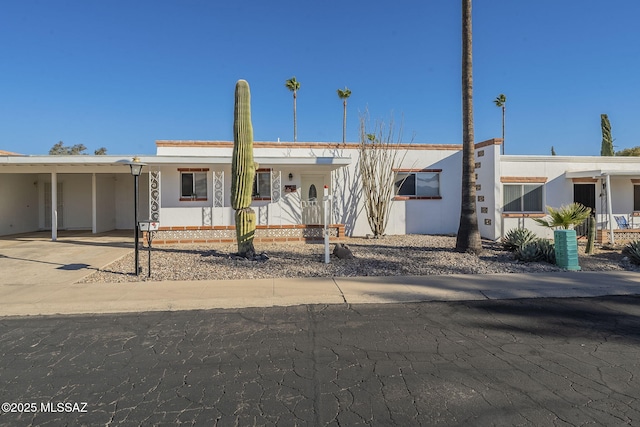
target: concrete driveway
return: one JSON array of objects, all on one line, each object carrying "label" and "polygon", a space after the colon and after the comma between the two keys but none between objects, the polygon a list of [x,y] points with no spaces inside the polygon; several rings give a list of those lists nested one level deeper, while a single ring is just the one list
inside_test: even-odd
[{"label": "concrete driveway", "polygon": [[133,231],[119,231],[96,234],[86,231],[63,231],[58,233],[58,239],[55,243],[51,241],[50,232],[40,232],[0,237],[0,286],[23,285],[57,285],[74,283],[96,270],[109,264],[133,250]]}]

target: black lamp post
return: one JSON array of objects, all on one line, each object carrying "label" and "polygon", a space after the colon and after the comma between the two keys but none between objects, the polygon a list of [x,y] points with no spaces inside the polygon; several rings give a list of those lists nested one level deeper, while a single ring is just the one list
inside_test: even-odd
[{"label": "black lamp post", "polygon": [[134,177],[134,220],[135,224],[134,229],[135,234],[134,238],[135,252],[135,274],[139,275],[140,271],[139,262],[139,234],[138,211],[139,185],[139,177],[141,174],[143,166],[145,166],[145,163],[142,163],[138,157],[135,157],[129,164],[131,169],[131,173]]}]

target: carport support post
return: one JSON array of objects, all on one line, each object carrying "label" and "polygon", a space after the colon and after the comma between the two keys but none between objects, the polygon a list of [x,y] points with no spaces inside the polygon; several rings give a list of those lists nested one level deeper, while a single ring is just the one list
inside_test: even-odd
[{"label": "carport support post", "polygon": [[57,180],[57,172],[52,172],[51,175],[51,233],[51,237],[52,241],[57,241]]},{"label": "carport support post", "polygon": [[328,209],[330,201],[329,200],[328,186],[324,186],[323,208],[324,212],[323,219],[324,226],[323,227],[324,247],[325,251],[325,262],[326,264],[330,263],[329,242],[329,233],[328,226],[330,211],[330,209]]},{"label": "carport support post", "polygon": [[139,275],[140,271],[139,262],[139,234],[138,211],[138,205],[139,183],[139,175],[134,175],[134,210],[135,232],[134,244],[135,246],[135,275]]},{"label": "carport support post", "polygon": [[614,216],[612,210],[611,191],[611,187],[610,176],[608,173],[606,176],[606,186],[607,202],[607,206],[609,217],[609,225],[610,239],[611,245],[615,245],[613,227]]},{"label": "carport support post", "polygon": [[97,205],[96,180],[96,174],[92,172],[92,233],[95,234],[97,233],[97,213],[96,209]]}]

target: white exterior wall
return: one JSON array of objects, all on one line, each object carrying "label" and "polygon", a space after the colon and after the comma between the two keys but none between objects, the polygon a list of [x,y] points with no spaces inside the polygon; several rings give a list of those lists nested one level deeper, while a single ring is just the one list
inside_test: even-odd
[{"label": "white exterior wall", "polygon": [[[275,166],[268,164],[259,164],[259,168],[272,168],[274,173],[280,172],[282,180],[282,198],[278,204],[265,201],[254,201],[252,206],[256,212],[258,224],[265,224],[264,217],[271,225],[292,225],[301,223],[301,197],[300,193],[302,174],[324,175],[332,196],[332,222],[345,224],[346,235],[361,236],[371,233],[365,212],[358,172],[358,150],[352,146],[344,148],[320,144],[316,147],[301,144],[300,149],[288,143],[279,148],[276,143],[262,148],[258,143],[254,148],[254,157],[262,159],[273,159]],[[427,233],[445,234],[456,233],[459,223],[460,197],[461,151],[453,149],[416,149],[411,151],[403,150],[398,151],[398,160],[403,160],[397,167],[403,169],[442,169],[440,176],[440,193],[443,199],[429,200],[394,200],[386,234]],[[162,204],[160,222],[162,226],[189,225],[203,226],[204,209],[211,209],[213,203],[211,190],[207,201],[199,202],[179,201],[180,183],[178,167],[161,167],[161,184]],[[230,208],[230,165],[209,164],[205,161],[200,165],[188,166],[209,168],[208,188],[212,189],[212,170],[225,169],[225,208],[213,210],[213,225],[233,225],[233,212]],[[216,146],[186,146],[180,147],[158,147],[157,155],[199,156],[215,158],[231,156],[233,148]],[[279,159],[294,158],[333,157],[351,158],[351,165],[333,170],[325,165],[282,165]],[[298,192],[284,193],[284,185],[296,185]],[[289,180],[290,173],[294,176]]]},{"label": "white exterior wall", "polygon": [[[161,226],[193,226],[216,225],[233,225],[232,219],[229,194],[230,180],[229,182],[230,166],[215,164],[208,164],[204,162],[200,164],[185,166],[166,166],[160,167],[160,191],[161,195],[160,222]],[[207,177],[207,200],[197,201],[181,201],[181,173],[180,168],[209,169],[206,173]],[[224,193],[224,207],[214,207],[214,184],[213,177],[214,171],[224,171],[225,186]]]},{"label": "white exterior wall", "polygon": [[[133,230],[134,226],[134,177],[130,174],[119,174],[115,176],[114,186],[115,198],[115,221],[117,229],[129,229]],[[138,212],[139,220],[146,220],[149,216],[149,209],[148,202],[149,196],[148,173],[142,173],[139,178],[139,195]]]},{"label": "white exterior wall", "polygon": [[[164,166],[160,168],[161,178],[161,193],[162,207],[173,208],[186,208],[195,207],[193,208],[210,207],[213,205],[213,187],[212,174],[214,170],[225,170],[225,179],[229,173],[219,165],[210,165],[203,163],[204,164],[192,165],[185,167],[178,167]],[[188,169],[186,168],[207,169],[210,171],[202,172],[207,174],[207,201],[180,201],[181,191],[181,173],[178,168]],[[230,166],[228,169],[230,174]]]},{"label": "white exterior wall", "polygon": [[113,174],[96,174],[96,187],[97,191],[96,208],[96,232],[99,233],[115,229],[117,228],[116,222],[115,191],[116,176]]},{"label": "white exterior wall", "polygon": [[[440,191],[441,199],[434,199],[398,200],[393,202],[387,233],[391,235],[404,234],[447,234],[456,233],[458,229],[461,200],[460,178],[461,172],[462,152],[450,150],[419,150],[407,154],[400,168],[415,169],[443,169],[440,173]],[[367,220],[366,214],[363,212],[357,223],[355,235],[365,235],[371,233]]]},{"label": "white exterior wall", "polygon": [[498,198],[501,190],[500,181],[500,144],[490,144],[475,149],[475,159],[476,167],[475,172],[477,176],[476,183],[476,204],[479,232],[483,238],[494,240],[498,239],[501,235],[501,217],[498,213],[501,208],[501,199]]},{"label": "white exterior wall", "polygon": [[234,149],[230,147],[215,146],[209,145],[207,146],[158,146],[155,153],[159,156],[190,156],[231,157]]},{"label": "white exterior wall", "polygon": [[[459,221],[460,197],[459,177],[461,172],[461,152],[454,150],[398,150],[399,169],[442,169],[440,176],[440,193],[443,199],[427,200],[399,200],[393,202],[386,233],[390,235],[411,233],[420,234],[435,233],[439,234],[456,233]],[[331,175],[330,190],[333,196],[333,222],[344,223],[346,234],[352,236],[363,236],[372,233],[367,219],[359,174],[358,160],[359,154],[357,149],[332,149],[287,148],[277,149],[256,150],[255,156],[282,156],[301,157],[305,156],[320,157],[333,156],[351,158],[351,165],[337,169]],[[290,205],[299,204],[300,194],[285,195],[291,201]],[[288,182],[288,170],[282,170],[283,182]],[[312,173],[313,166],[307,168],[303,172]],[[299,179],[300,173],[294,173],[294,177]]]},{"label": "white exterior wall", "polygon": [[[637,172],[636,178],[640,177],[640,159],[629,157],[604,157],[586,156],[582,157],[556,156],[502,156],[501,163],[501,176],[536,177],[544,177],[548,178],[543,190],[543,205],[556,208],[572,203],[574,199],[573,188],[573,180],[566,177],[566,173],[572,171],[593,171],[606,170],[612,173],[611,182],[612,208],[614,215],[626,215],[628,220],[633,211],[633,185],[631,180]],[[539,225],[531,218],[503,218],[503,234],[513,228],[522,227],[530,229],[542,237],[553,238],[553,230]],[[600,227],[608,228],[608,219],[601,207],[604,203],[602,198],[605,191],[600,180],[595,183],[597,220]],[[502,209],[502,184],[497,193],[500,207],[496,211],[501,217]],[[615,172],[631,175],[625,176],[615,176]],[[618,226],[614,223],[614,229]]]},{"label": "white exterior wall", "polygon": [[[562,156],[551,156],[534,158],[526,156],[502,156],[500,173],[502,177],[547,177],[547,181],[543,186],[543,205],[556,208],[573,202],[573,180],[565,178],[565,172],[569,167],[571,158]],[[497,213],[502,222],[502,235],[515,228],[528,228],[540,237],[553,238],[553,230],[538,224],[531,218],[502,218],[502,209],[503,201],[502,186],[498,178],[499,188],[497,197],[500,202],[500,206]],[[596,163],[573,163],[576,170],[595,169]]]},{"label": "white exterior wall", "polygon": [[[161,226],[203,226],[207,225],[224,226],[231,226],[235,225],[234,212],[231,206],[231,165],[211,164],[202,163],[197,165],[190,165],[189,168],[207,168],[207,201],[180,201],[180,173],[178,166],[164,166],[160,168],[161,174],[161,198],[160,221]],[[301,175],[307,171],[299,166],[285,167],[280,166],[272,168],[273,173],[281,172],[282,182],[282,200],[278,204],[260,200],[253,201],[251,206],[256,212],[257,220],[259,225],[284,225],[299,224],[301,216],[299,192],[289,193],[284,193],[284,185],[295,185],[300,189],[301,181]],[[224,171],[224,186],[223,207],[214,207],[214,175],[216,171]],[[209,153],[213,157],[219,156],[219,152]],[[288,178],[290,172],[293,176],[292,180]],[[270,165],[259,165],[259,167],[267,167]]]},{"label": "white exterior wall", "polygon": [[91,174],[58,174],[58,183],[62,183],[63,191],[63,228],[70,230],[92,230],[92,202],[91,198],[92,190]]},{"label": "white exterior wall", "polygon": [[0,235],[14,234],[34,231],[38,231],[38,188],[37,186],[38,174],[0,174]]},{"label": "white exterior wall", "polygon": [[[58,229],[73,230],[92,230],[92,183],[91,174],[79,174],[57,173],[57,184],[62,187],[62,193],[57,195],[58,199],[58,204],[62,203],[62,211],[57,214],[63,219]],[[45,209],[50,208],[45,205],[45,183],[51,183],[51,174],[46,174],[42,173],[37,175],[38,187],[38,229],[45,229]]]}]

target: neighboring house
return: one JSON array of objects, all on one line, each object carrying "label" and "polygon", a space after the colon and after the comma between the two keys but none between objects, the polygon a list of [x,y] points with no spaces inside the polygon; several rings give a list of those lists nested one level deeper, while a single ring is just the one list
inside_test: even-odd
[{"label": "neighboring house", "polygon": [[[495,140],[477,144],[475,152],[476,160],[478,211],[479,228],[482,236],[489,239],[498,239],[511,229],[522,227],[530,229],[540,236],[553,238],[553,231],[539,225],[533,219],[546,216],[546,206],[556,207],[577,202],[591,208],[595,214],[598,232],[597,237],[599,241],[628,240],[640,237],[640,171],[640,158],[634,157],[571,156],[549,156],[501,155]],[[578,228],[578,234],[586,234],[586,226]],[[629,223],[629,228],[621,228],[617,222]]]},{"label": "neighboring house", "polygon": [[[547,205],[556,207],[577,200],[595,209],[602,239],[607,239],[618,228],[612,217],[623,216],[633,227],[634,219],[640,220],[640,159],[623,157],[500,156],[500,138],[476,144],[477,203],[480,233],[484,238],[496,240],[512,228],[526,226],[540,235],[551,236],[550,232],[534,223],[533,218],[544,216]],[[128,166],[117,162],[132,160],[131,156],[15,156],[0,155],[0,235],[50,229],[54,240],[58,229],[102,231],[133,228],[133,180]],[[273,241],[321,238],[324,219],[322,200],[326,186],[331,204],[329,223],[332,238],[371,234],[367,221],[358,169],[358,144],[255,142],[254,157],[258,165],[252,206],[256,212],[258,227],[255,238]],[[230,201],[230,185],[232,142],[198,141],[157,141],[157,155],[139,157],[146,165],[140,178],[140,220],[151,219],[161,224],[155,242],[234,241],[234,217]],[[460,212],[462,157],[460,145],[403,144],[396,147],[402,163],[398,165],[395,193],[386,234],[452,234],[457,232]]]}]

